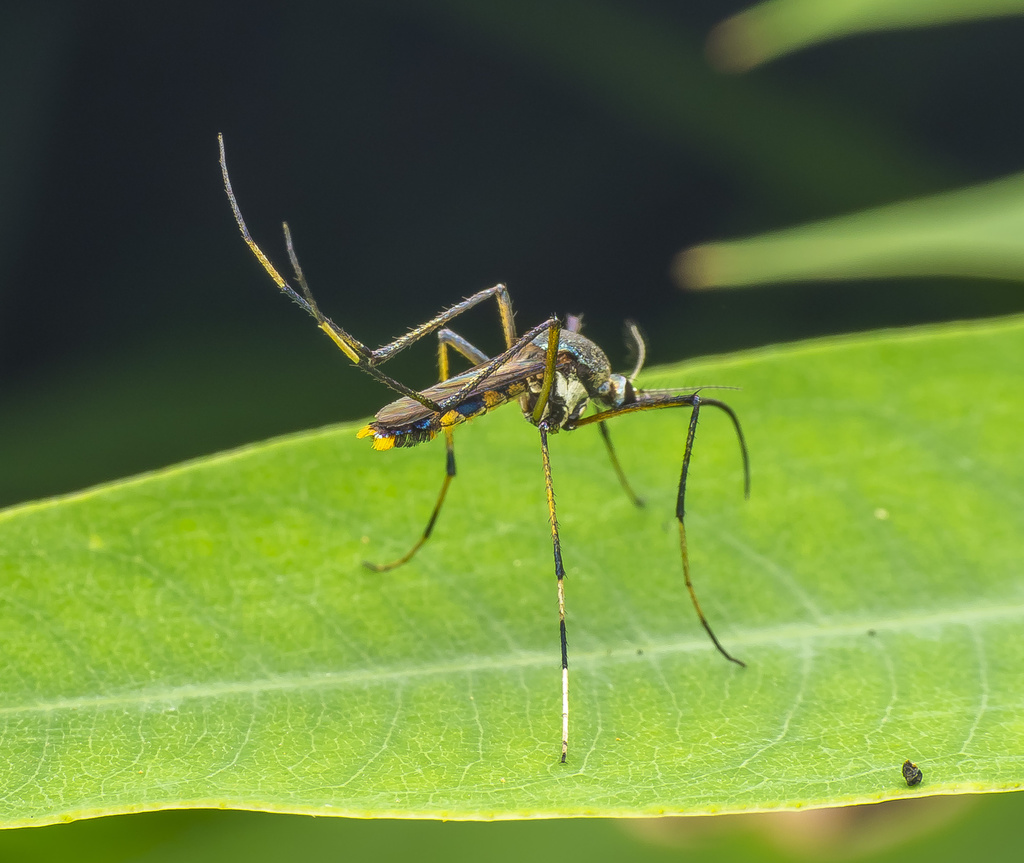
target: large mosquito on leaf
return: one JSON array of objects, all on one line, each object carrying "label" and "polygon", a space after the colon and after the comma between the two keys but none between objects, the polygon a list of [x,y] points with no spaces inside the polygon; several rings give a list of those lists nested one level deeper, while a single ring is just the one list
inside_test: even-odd
[{"label": "large mosquito on leaf", "polygon": [[[364,564],[373,571],[384,572],[406,563],[430,538],[456,470],[453,437],[454,427],[517,399],[526,419],[538,428],[554,557],[560,632],[562,687],[561,761],[565,763],[568,751],[569,687],[563,567],[547,435],[597,423],[614,470],[627,494],[637,506],[643,505],[624,476],[605,423],[609,419],[632,412],[679,407],[691,408],[676,505],[684,580],[699,620],[719,652],[732,663],[746,665],[723,648],[701,609],[691,580],[684,512],[686,482],[700,409],[709,405],[725,412],[734,425],[743,461],[745,495],[749,496],[749,463],[747,450],[738,418],[730,406],[692,391],[640,389],[633,384],[643,365],[645,346],[636,324],[627,325],[639,359],[630,376],[613,373],[604,351],[580,333],[580,317],[568,317],[564,324],[554,315],[518,337],[515,329],[510,295],[503,283],[477,292],[388,344],[373,351],[323,314],[313,297],[296,256],[287,222],[283,226],[287,252],[300,292],[293,289],[251,237],[236,200],[227,171],[223,139],[219,135],[221,167],[225,189],[243,239],[281,291],[315,318],[317,323],[354,365],[402,396],[384,407],[356,436],[369,439],[377,452],[421,444],[443,433],[446,446],[446,468],[439,494],[423,533],[406,554],[388,564]],[[432,332],[437,332],[440,383],[418,392],[387,375],[379,367],[403,350]],[[455,317],[493,297],[497,304],[506,345],[504,352],[491,357],[445,326]],[[456,351],[474,365],[469,371],[449,375],[449,349]],[[598,404],[598,413],[583,415],[592,400]]]}]

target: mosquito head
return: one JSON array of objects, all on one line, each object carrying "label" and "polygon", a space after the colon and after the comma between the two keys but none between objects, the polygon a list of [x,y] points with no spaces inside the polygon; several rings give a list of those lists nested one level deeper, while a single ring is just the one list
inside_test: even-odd
[{"label": "mosquito head", "polygon": [[[611,366],[605,353],[591,340],[569,329],[563,329],[560,334],[558,346],[559,352],[569,354],[575,362],[575,373],[590,397],[600,398],[600,391],[607,381],[611,372]],[[533,340],[533,344],[546,351],[548,344],[548,333],[544,333]]]}]

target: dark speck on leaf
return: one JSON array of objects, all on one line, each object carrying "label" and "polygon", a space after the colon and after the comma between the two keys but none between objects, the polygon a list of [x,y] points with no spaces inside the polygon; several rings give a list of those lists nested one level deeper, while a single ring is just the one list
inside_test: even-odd
[{"label": "dark speck on leaf", "polygon": [[923,777],[922,771],[912,761],[906,760],[902,767],[902,772],[908,786],[912,787],[917,785],[922,781]]}]

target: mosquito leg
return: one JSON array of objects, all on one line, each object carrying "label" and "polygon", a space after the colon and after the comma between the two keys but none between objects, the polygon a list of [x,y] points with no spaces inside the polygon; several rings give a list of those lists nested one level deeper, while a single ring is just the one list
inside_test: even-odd
[{"label": "mosquito leg", "polygon": [[[473,389],[524,348],[553,321],[545,322],[520,339],[516,337],[511,300],[504,283],[485,289],[446,309],[428,321],[381,348],[371,350],[322,313],[314,299],[298,261],[287,224],[284,228],[287,250],[301,294],[288,283],[253,239],[247,227],[234,194],[227,168],[223,137],[218,135],[221,168],[225,188],[236,222],[245,242],[281,291],[305,309],[355,366],[395,391],[421,404],[435,413],[442,414],[458,403]],[[443,327],[447,322],[491,297],[497,301],[507,351],[489,360],[476,377],[442,405],[391,377],[378,368],[394,356],[426,335]]]},{"label": "mosquito leg", "polygon": [[493,296],[498,305],[506,345],[511,348],[516,341],[511,301],[505,285],[499,284],[479,292],[446,310],[403,336],[376,350],[372,350],[323,314],[314,299],[297,260],[288,226],[284,225],[285,238],[289,257],[302,293],[293,288],[275,267],[250,234],[233,191],[227,167],[223,136],[218,135],[219,156],[225,190],[240,233],[251,251],[280,290],[316,319],[318,325],[332,340],[354,365],[395,391],[418,402],[434,412],[441,412],[438,404],[386,374],[377,367],[424,336],[438,329],[453,318]]},{"label": "mosquito leg", "polygon": [[[296,278],[302,290],[301,295],[288,283],[253,239],[247,227],[234,194],[227,168],[223,137],[219,135],[220,162],[225,189],[238,227],[246,244],[280,290],[316,319],[318,325],[332,340],[354,365],[398,393],[413,399],[431,410],[438,410],[437,404],[373,366],[377,361],[373,352],[322,313],[313,298],[297,260],[287,223],[284,229],[289,258],[296,273]],[[483,293],[475,302],[480,302],[502,285]],[[506,315],[511,321],[511,312]]]},{"label": "mosquito leg", "polygon": [[606,422],[602,421],[597,423],[603,440],[605,444],[614,470],[626,494],[636,507],[644,507],[645,501],[634,492],[622,468],[611,440]]},{"label": "mosquito leg", "polygon": [[[375,572],[385,572],[397,568],[410,560],[429,538],[436,523],[445,500],[450,485],[456,474],[456,464],[454,451],[453,430],[445,427],[446,455],[446,471],[436,503],[422,535],[405,555],[387,564],[375,564],[364,560],[364,566]],[[486,360],[486,355],[467,341],[450,330],[444,328],[438,332],[438,361],[440,381],[447,380],[450,375],[448,348],[453,347],[474,363],[481,363],[480,357]]]},{"label": "mosquito leg", "polygon": [[423,324],[414,328],[404,335],[373,351],[371,362],[374,365],[382,364],[424,336],[442,327],[454,318],[493,296],[498,305],[506,346],[511,347],[516,342],[516,338],[511,301],[506,286],[500,283],[492,287],[485,289],[450,307]]},{"label": "mosquito leg", "polygon": [[297,261],[291,241],[290,233],[285,223],[284,230],[289,257],[304,295],[302,296],[292,288],[253,239],[248,229],[234,194],[226,163],[226,157],[223,136],[218,134],[219,158],[225,190],[238,227],[244,241],[279,289],[316,319],[318,323],[353,363],[357,365],[368,360],[371,355],[369,348],[326,319],[317,306],[313,299]]},{"label": "mosquito leg", "polygon": [[426,542],[429,538],[436,523],[443,505],[450,485],[456,474],[456,466],[454,453],[452,429],[444,429],[446,437],[446,471],[438,497],[428,522],[421,536],[409,550],[399,558],[386,564],[376,564],[365,560],[362,565],[375,572],[387,572],[407,563]]},{"label": "mosquito leg", "polygon": [[[513,356],[548,324],[536,328],[531,337],[517,340],[511,301],[506,286],[501,284],[482,290],[445,310],[428,321],[381,348],[371,350],[323,314],[314,299],[299,265],[287,224],[284,228],[287,250],[301,294],[288,283],[253,239],[247,227],[234,194],[227,168],[223,137],[218,135],[220,160],[224,185],[236,222],[244,240],[279,289],[301,306],[316,319],[319,326],[335,343],[354,365],[395,391],[418,402],[432,411],[443,414],[442,406],[376,368],[426,335],[443,327],[447,322],[491,297],[497,301],[507,351],[481,371],[479,382],[491,374],[499,365]],[[471,381],[446,407],[456,403],[467,394],[475,383]]]},{"label": "mosquito leg", "polygon": [[[679,395],[669,390],[637,390],[637,400],[629,404],[580,418],[572,426],[566,427],[573,429],[596,423],[602,424],[609,419],[631,413],[686,406],[692,407],[697,394]],[[731,407],[717,399],[701,398],[699,403],[703,406],[711,406],[721,409],[730,418],[739,443],[743,466],[744,494],[747,499],[750,495],[750,471],[749,456],[745,440],[738,417]]]},{"label": "mosquito leg", "polygon": [[[498,285],[480,292],[444,312],[389,345],[372,352],[356,342],[361,352],[357,357],[348,341],[355,340],[321,313],[312,296],[296,256],[288,226],[285,222],[284,230],[288,255],[307,302],[307,307],[317,320],[320,326],[351,359],[357,366],[393,389],[417,401],[437,413],[442,414],[452,405],[457,404],[473,389],[531,342],[533,338],[551,324],[551,320],[542,323],[517,340],[512,321],[511,303],[504,285]],[[444,328],[445,336],[438,335],[442,346],[440,363],[447,367],[446,345],[454,348],[472,361],[485,365],[476,377],[470,381],[458,392],[448,397],[444,404],[436,403],[387,375],[375,367],[391,358],[396,353],[435,329],[441,324],[493,295],[497,298],[508,349],[497,357],[491,358],[449,329]],[[440,380],[446,380],[448,376],[446,371]]]},{"label": "mosquito leg", "polygon": [[713,406],[722,410],[731,420],[739,443],[743,466],[744,486],[744,495],[747,500],[750,496],[750,471],[749,456],[746,443],[738,417],[731,407],[717,399],[701,399],[701,405],[706,406]]},{"label": "mosquito leg", "polygon": [[[485,353],[474,346],[465,339],[453,331],[447,328],[442,328],[437,334],[441,344],[449,346],[471,362],[474,366],[484,364],[489,358]],[[448,379],[445,376],[442,380]]]},{"label": "mosquito leg", "polygon": [[548,334],[545,368],[545,372],[542,380],[541,389],[532,412],[532,423],[539,425],[544,414],[551,391],[553,387],[559,344],[559,337],[561,330],[561,325],[557,318],[553,317],[546,322]]},{"label": "mosquito leg", "polygon": [[245,243],[279,288],[294,301],[311,314],[315,314],[306,301],[291,288],[273,265],[265,254],[252,238],[242,215],[233,191],[227,168],[223,137],[220,133],[218,136],[220,163],[225,190],[238,227]]},{"label": "mosquito leg", "polygon": [[679,525],[680,546],[685,583],[693,605],[702,625],[718,650],[726,659],[746,668],[745,663],[728,653],[715,635],[702,610],[691,579],[687,540],[684,518],[684,504],[686,483],[701,403],[700,395],[694,393],[692,397],[692,410],[685,447],[677,500],[676,513]]},{"label": "mosquito leg", "polygon": [[562,735],[561,762],[566,763],[568,744],[569,696],[569,685],[565,612],[564,578],[565,574],[562,558],[556,513],[547,435],[548,427],[546,420],[538,424],[540,435],[542,456],[554,557],[559,615],[562,674]]},{"label": "mosquito leg", "polygon": [[577,421],[572,428],[577,428],[595,423],[602,425],[607,419],[635,412],[689,406],[692,410],[686,442],[678,492],[676,513],[679,524],[680,546],[685,583],[700,621],[718,650],[729,660],[745,667],[745,663],[731,656],[723,647],[713,632],[700,606],[691,580],[684,515],[685,509],[684,505],[686,484],[699,413],[701,405],[719,408],[728,415],[733,424],[739,442],[743,464],[745,494],[749,497],[750,481],[749,458],[744,437],[736,414],[729,406],[715,399],[702,399],[698,393],[680,395],[664,390],[638,390],[636,400],[632,403],[584,417]]},{"label": "mosquito leg", "polygon": [[547,434],[549,426],[543,418],[553,384],[556,369],[559,337],[561,326],[556,318],[549,320],[547,352],[544,377],[532,417],[539,430],[555,567],[559,614],[562,669],[562,741],[561,762],[566,763],[568,744],[569,688],[566,627],[565,620],[564,572],[556,513]]},{"label": "mosquito leg", "polygon": [[[557,335],[560,330],[560,324],[557,318],[553,317],[530,329],[505,351],[481,364],[475,375],[459,390],[446,398],[440,404],[437,412],[443,414],[450,408],[461,403],[468,394],[482,385],[484,381],[525,349],[538,336],[546,329],[549,333],[548,364],[551,371],[545,370],[546,393],[542,391],[543,403],[546,404],[554,374],[555,363],[557,359]],[[555,339],[550,338],[551,333],[555,333]]]}]

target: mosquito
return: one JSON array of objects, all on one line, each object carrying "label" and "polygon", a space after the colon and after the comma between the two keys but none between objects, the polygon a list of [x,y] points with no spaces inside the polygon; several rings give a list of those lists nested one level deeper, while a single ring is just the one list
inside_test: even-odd
[{"label": "mosquito", "polygon": [[[277,270],[251,236],[235,198],[226,164],[223,136],[218,136],[223,183],[242,238],[280,290],[307,312],[354,365],[402,396],[381,409],[356,437],[369,439],[375,451],[419,445],[443,434],[446,447],[445,472],[436,502],[423,532],[405,555],[385,564],[365,563],[374,572],[386,572],[408,562],[430,538],[456,472],[453,432],[456,426],[517,400],[527,421],[538,428],[557,588],[561,657],[561,763],[567,762],[569,728],[569,684],[564,585],[565,571],[559,534],[548,441],[548,435],[596,424],[622,487],[636,506],[644,505],[625,478],[605,421],[632,412],[679,407],[691,408],[675,508],[684,581],[697,617],[716,648],[727,660],[745,667],[743,662],[728,652],[715,635],[700,605],[691,579],[684,511],[686,483],[700,409],[713,406],[727,414],[735,429],[742,458],[745,496],[749,497],[750,475],[747,448],[737,415],[727,404],[694,391],[638,388],[635,384],[645,358],[645,344],[636,324],[626,324],[637,351],[637,363],[629,376],[613,373],[604,351],[580,333],[581,318],[568,315],[564,324],[554,315],[520,336],[516,333],[510,296],[504,283],[481,290],[379,349],[371,350],[322,313],[311,292],[296,255],[288,225],[282,224],[286,248],[298,292]],[[379,367],[422,338],[437,332],[439,383],[418,392],[387,375]],[[492,358],[446,326],[454,318],[493,297],[498,308],[506,349]],[[456,375],[450,374],[449,350],[461,355],[474,366]],[[592,400],[599,412],[583,416]]]}]

